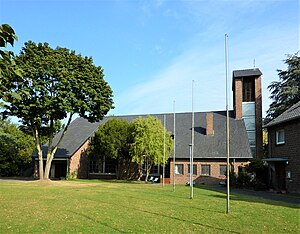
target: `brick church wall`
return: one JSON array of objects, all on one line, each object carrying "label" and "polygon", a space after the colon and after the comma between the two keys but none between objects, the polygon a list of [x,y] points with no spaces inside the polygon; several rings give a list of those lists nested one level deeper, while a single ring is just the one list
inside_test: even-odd
[{"label": "brick church wall", "polygon": [[88,166],[89,161],[87,155],[86,156],[86,151],[88,147],[89,141],[88,141],[82,145],[73,155],[70,159],[69,164],[69,175],[78,178],[88,178],[88,170],[89,164]]},{"label": "brick church wall", "polygon": [[[195,181],[195,183],[202,184],[200,183],[209,184],[217,184],[221,181],[223,181],[226,179],[226,175],[220,174],[220,165],[226,165],[226,159],[206,160],[205,159],[201,160],[196,159],[196,162],[194,158],[194,165],[197,165],[197,171],[196,175],[193,176],[193,181]],[[190,164],[189,160],[179,160],[174,163],[177,164],[183,164],[184,170],[182,171],[184,171],[183,175],[177,174],[175,175],[175,179],[176,183],[181,184],[185,184],[190,181],[189,180],[189,175],[188,171],[189,165]],[[245,160],[237,161],[234,164],[234,169],[235,173],[238,173],[238,167],[243,167],[249,163],[249,162]],[[201,175],[201,165],[210,165],[210,175]],[[173,183],[173,171],[174,165],[172,160],[170,163],[170,183]]]}]

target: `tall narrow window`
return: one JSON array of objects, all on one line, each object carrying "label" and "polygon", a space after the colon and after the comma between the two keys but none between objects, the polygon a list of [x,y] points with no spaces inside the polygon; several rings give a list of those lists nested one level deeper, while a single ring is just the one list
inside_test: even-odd
[{"label": "tall narrow window", "polygon": [[255,85],[254,81],[256,80],[252,79],[244,78],[243,81],[243,102],[254,102],[255,100]]},{"label": "tall narrow window", "polygon": [[279,129],[281,130],[277,130],[276,133],[276,145],[284,144],[285,142],[285,140],[284,129]]},{"label": "tall narrow window", "polygon": [[[193,164],[193,175],[197,175],[197,164]],[[188,164],[188,172],[190,175],[190,164]]]},{"label": "tall narrow window", "polygon": [[183,168],[183,164],[175,164],[175,174],[178,174],[183,175],[184,173],[182,172],[184,172]]},{"label": "tall narrow window", "polygon": [[99,161],[94,159],[92,159],[90,160],[89,171],[91,173],[99,173],[100,169],[99,165],[100,167],[100,165]]},{"label": "tall narrow window", "polygon": [[220,176],[224,176],[225,175],[226,177],[227,171],[227,165],[220,165],[220,169],[219,167],[220,171]]},{"label": "tall narrow window", "polygon": [[210,176],[210,165],[201,165],[201,175],[208,176]]}]

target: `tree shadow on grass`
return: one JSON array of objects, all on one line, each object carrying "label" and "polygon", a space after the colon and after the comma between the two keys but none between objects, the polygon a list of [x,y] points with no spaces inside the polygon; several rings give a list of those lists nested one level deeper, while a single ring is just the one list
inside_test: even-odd
[{"label": "tree shadow on grass", "polygon": [[[177,217],[161,213],[151,211],[142,209],[143,208],[136,208],[132,206],[128,206],[120,204],[117,206],[125,208],[127,210],[134,210],[140,212],[145,213],[149,215],[153,215],[157,217],[161,217],[175,220],[181,222],[188,223],[192,225],[197,225],[203,227],[208,228],[212,230],[217,233],[219,231],[233,233],[242,233],[232,230],[228,229],[202,223],[197,220],[198,221],[192,221],[188,219],[185,219],[181,217]],[[104,201],[103,200],[100,202],[109,205],[115,205],[115,204],[110,202]],[[98,203],[99,201],[87,198],[85,198],[85,199]],[[197,210],[209,211],[205,209],[204,209],[199,209]],[[186,207],[189,208],[193,208],[197,209],[196,207]],[[219,213],[221,212],[211,211],[215,213]],[[132,197],[135,199],[138,199],[134,197]],[[222,213],[222,214],[226,215],[223,213]]]},{"label": "tree shadow on grass", "polygon": [[[194,209],[200,211],[215,213],[224,214],[224,212],[214,210],[210,209],[204,209],[199,207],[193,206],[182,205],[179,203],[178,202],[174,203],[166,202],[159,200],[160,205],[161,204],[172,205],[176,205],[177,207],[181,207],[187,209]],[[155,203],[159,202],[158,201],[157,199],[147,199],[143,198],[143,201],[147,201]],[[140,198],[141,197],[128,196],[125,198],[131,198],[135,200],[139,200]],[[183,199],[186,200],[190,200],[189,198],[185,198],[187,199]]]},{"label": "tree shadow on grass", "polygon": [[[169,205],[175,205],[184,208],[200,210],[213,213],[217,213],[224,214],[224,212],[211,209],[204,209],[196,206],[182,205],[180,204],[187,204],[184,202],[190,201],[190,198],[177,195],[178,194],[165,190],[163,191],[167,192],[171,192],[167,194],[168,198],[174,198],[178,201],[179,198],[181,201],[180,203],[176,202],[172,203],[172,201],[162,201],[160,197],[159,199],[157,192],[146,191],[147,195],[147,196],[152,195],[153,195],[153,199],[148,199],[143,196],[143,194],[140,194],[140,196],[134,196],[126,194],[126,199],[130,198],[134,200],[134,201],[139,200],[141,199],[141,195],[143,200],[143,201],[147,201],[152,202],[156,205],[159,200],[159,203]],[[98,193],[100,193],[97,191],[93,191]],[[197,205],[197,203],[194,204]],[[117,191],[116,194],[118,193]]]},{"label": "tree shadow on grass", "polygon": [[69,212],[82,217],[93,222],[93,223],[97,223],[101,225],[105,226],[115,231],[122,233],[127,233],[123,231],[114,227],[111,227],[113,226],[106,224],[108,223],[100,222],[100,221],[93,218],[88,215],[76,212],[71,210],[66,210]]},{"label": "tree shadow on grass", "polygon": [[[239,189],[231,188],[230,191],[230,199],[233,200],[238,201],[242,201],[254,203],[261,203],[269,205],[280,206],[292,208],[300,208],[300,198],[296,196],[285,195],[281,194],[276,194],[264,191],[258,191],[243,189]],[[222,198],[226,199],[226,193],[227,195],[226,188],[224,187],[203,185],[205,186],[198,186],[194,188],[207,190],[217,192],[222,194],[216,194],[210,195],[208,196],[213,196],[217,198]]]}]

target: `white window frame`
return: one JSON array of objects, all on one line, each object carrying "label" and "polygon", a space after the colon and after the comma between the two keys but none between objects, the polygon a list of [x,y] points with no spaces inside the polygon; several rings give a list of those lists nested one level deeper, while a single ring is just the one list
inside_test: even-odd
[{"label": "white window frame", "polygon": [[[184,175],[184,164],[175,164],[175,174],[178,175]],[[179,168],[180,167],[182,167],[182,173],[180,173]]]},{"label": "white window frame", "polygon": [[[286,144],[285,143],[285,134],[284,129],[279,129],[281,130],[276,130],[276,134],[275,132],[276,136],[276,145]],[[283,141],[280,141],[280,136],[279,138],[280,134],[283,134]]]}]

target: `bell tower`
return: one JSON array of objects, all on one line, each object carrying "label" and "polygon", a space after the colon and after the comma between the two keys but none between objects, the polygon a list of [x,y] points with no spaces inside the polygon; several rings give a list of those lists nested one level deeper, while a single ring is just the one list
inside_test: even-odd
[{"label": "bell tower", "polygon": [[233,102],[234,114],[236,119],[243,119],[246,129],[250,145],[253,158],[261,159],[263,155],[262,148],[262,100],[261,81],[261,77],[262,73],[257,67],[252,69],[238,70],[233,71],[233,82],[232,86],[233,94]]}]

